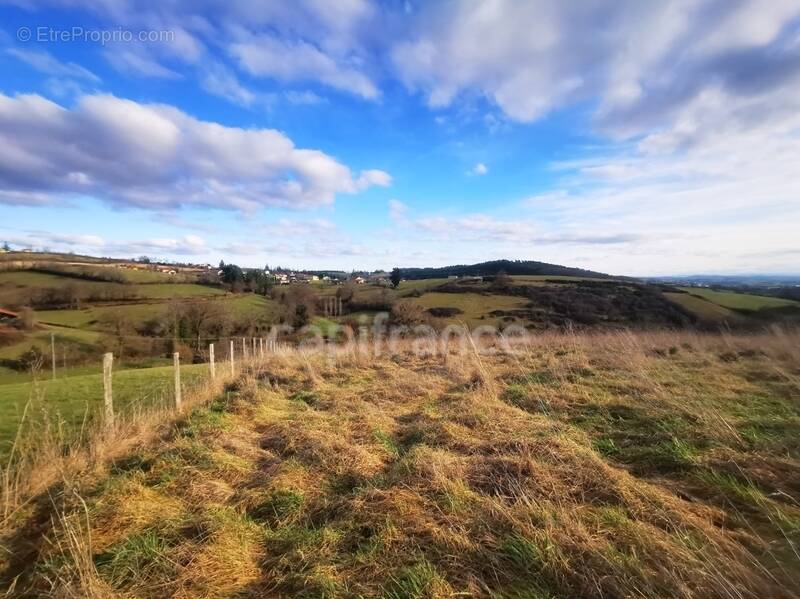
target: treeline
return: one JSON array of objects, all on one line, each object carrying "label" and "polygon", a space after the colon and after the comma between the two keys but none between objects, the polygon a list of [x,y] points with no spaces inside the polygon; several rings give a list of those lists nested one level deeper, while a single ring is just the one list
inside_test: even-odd
[{"label": "treeline", "polygon": [[446,278],[452,276],[466,277],[475,276],[494,276],[504,271],[507,275],[570,276],[596,278],[608,278],[609,275],[593,271],[535,261],[509,260],[495,260],[469,265],[457,265],[433,268],[400,268],[401,276],[406,279]]},{"label": "treeline", "polygon": [[235,293],[250,292],[265,296],[276,283],[275,277],[267,274],[263,271],[259,269],[244,269],[234,264],[227,264],[220,262],[220,273],[218,280],[230,290]]}]

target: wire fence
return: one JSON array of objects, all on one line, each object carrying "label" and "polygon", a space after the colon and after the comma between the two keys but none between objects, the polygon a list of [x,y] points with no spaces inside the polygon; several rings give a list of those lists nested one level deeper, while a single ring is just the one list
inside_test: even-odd
[{"label": "wire fence", "polygon": [[0,455],[5,454],[23,425],[30,427],[55,426],[78,430],[101,419],[112,426],[116,416],[154,408],[180,407],[182,398],[219,377],[232,377],[276,352],[280,346],[275,339],[260,337],[226,337],[204,344],[201,352],[191,351],[188,356],[174,350],[168,357],[159,355],[153,364],[139,361],[127,363],[110,351],[94,360],[70,368],[59,365],[57,344],[51,339],[51,353],[28,373],[21,373],[20,380],[12,380],[0,385]]}]

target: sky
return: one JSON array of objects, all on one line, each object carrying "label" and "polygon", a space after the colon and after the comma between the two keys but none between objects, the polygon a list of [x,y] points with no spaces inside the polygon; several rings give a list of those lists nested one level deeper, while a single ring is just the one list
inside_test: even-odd
[{"label": "sky", "polygon": [[800,3],[795,0],[527,0],[402,1],[336,0],[162,0],[0,0],[0,238],[15,246],[119,257],[147,256],[181,261],[342,270],[461,264],[501,258],[536,260],[631,276],[713,273],[800,274]]}]

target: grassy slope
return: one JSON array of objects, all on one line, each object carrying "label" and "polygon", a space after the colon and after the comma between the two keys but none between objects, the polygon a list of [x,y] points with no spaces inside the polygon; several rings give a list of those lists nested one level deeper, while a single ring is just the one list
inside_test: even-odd
[{"label": "grassy slope", "polygon": [[[99,306],[78,310],[53,310],[36,312],[36,317],[40,322],[70,327],[96,329],[100,327],[99,322],[105,314],[122,312],[135,324],[139,324],[149,319],[162,315],[169,305],[168,301],[152,302],[107,306]],[[256,315],[262,312],[266,313],[273,309],[275,304],[272,300],[251,294],[227,295],[218,297],[229,310],[238,315]]]},{"label": "grassy slope", "polygon": [[452,307],[461,309],[463,313],[446,320],[450,322],[464,321],[471,325],[492,324],[497,323],[499,319],[488,317],[489,313],[495,310],[511,310],[524,307],[529,303],[526,298],[498,295],[485,295],[474,293],[448,293],[430,292],[412,300],[426,308],[441,307]]},{"label": "grassy slope", "polygon": [[[800,580],[800,563],[788,546],[800,536],[800,421],[797,340],[659,336],[541,337],[524,356],[438,359],[406,356],[332,364],[324,359],[275,358],[261,382],[250,378],[186,420],[160,443],[113,465],[106,477],[90,478],[82,486],[88,512],[73,500],[74,512],[52,531],[31,574],[40,593],[72,585],[73,592],[108,591],[134,596],[453,597],[691,596],[695,597],[792,596]],[[84,539],[79,525],[87,516],[91,534],[90,560],[78,575],[63,526]]]},{"label": "grassy slope", "polygon": [[664,296],[668,299],[676,303],[706,322],[733,322],[741,318],[739,314],[710,300],[690,294],[665,292]]},{"label": "grassy slope", "polygon": [[[144,284],[135,284],[131,286],[124,284],[85,280],[73,277],[29,271],[13,271],[11,272],[0,272],[0,302],[4,294],[8,295],[32,288],[53,288],[62,287],[69,284],[74,284],[82,288],[101,289],[122,289],[134,291],[141,299],[158,298],[179,298],[205,296],[224,295],[224,290],[207,286],[189,283],[172,282],[159,276]],[[137,273],[133,271],[119,270],[126,277],[132,276],[135,278],[139,275],[162,275],[162,273]]]},{"label": "grassy slope", "polygon": [[118,269],[118,271],[124,276],[126,280],[135,283],[149,284],[156,283],[172,284],[190,282],[196,279],[195,275],[180,273],[173,275],[166,273],[156,271],[146,270]]},{"label": "grassy slope", "polygon": [[[20,382],[0,385],[0,454],[4,453],[15,435],[26,403],[32,401],[34,407],[29,409],[33,418],[37,418],[44,412],[50,417],[57,417],[70,425],[79,424],[85,415],[94,416],[102,409],[103,393],[102,375],[98,366],[85,368],[95,372],[53,380],[46,379],[35,382]],[[115,372],[112,380],[115,404],[119,410],[129,409],[132,404],[146,405],[171,398],[173,390],[173,367],[168,367],[126,370]],[[188,384],[207,373],[208,367],[202,364],[181,366],[182,382]]]},{"label": "grassy slope", "polygon": [[611,278],[587,277],[555,275],[515,275],[511,277],[516,283],[541,284],[551,281],[573,282],[578,281],[611,281],[615,279]]},{"label": "grassy slope", "polygon": [[718,291],[710,289],[700,288],[681,288],[689,293],[708,300],[726,308],[737,310],[753,311],[765,308],[773,308],[787,306],[799,306],[798,302],[780,298],[727,291]]}]

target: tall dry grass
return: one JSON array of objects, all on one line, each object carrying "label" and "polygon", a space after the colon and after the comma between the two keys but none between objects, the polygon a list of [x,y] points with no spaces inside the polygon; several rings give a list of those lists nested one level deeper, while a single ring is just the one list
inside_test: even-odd
[{"label": "tall dry grass", "polygon": [[[795,456],[781,449],[755,448],[746,436],[750,395],[787,407],[800,402],[800,336],[778,330],[751,336],[674,332],[546,333],[517,340],[515,353],[495,352],[499,344],[420,355],[413,340],[400,343],[396,354],[375,355],[373,345],[360,344],[315,350],[284,349],[231,380],[228,376],[188,396],[183,414],[158,409],[123,418],[113,434],[90,428],[80,444],[65,446],[56,431],[36,442],[20,441],[4,483],[4,544],[13,552],[32,539],[19,531],[35,522],[48,542],[36,555],[50,565],[37,572],[25,563],[14,591],[69,596],[371,596],[406,597],[655,596],[720,597],[793,596],[800,559],[792,555],[800,513],[792,504],[800,487]],[[121,577],[115,569],[97,572],[98,555],[120,556],[132,541],[153,541],[152,534],[168,539],[168,549],[150,549],[161,560]],[[601,453],[607,438],[629,439],[656,453],[640,463],[625,453]],[[132,454],[146,455],[147,469],[126,470],[107,485],[110,464]],[[180,431],[173,423],[218,398],[227,385],[236,398],[213,410],[199,410]],[[649,444],[647,434],[658,434],[675,419],[689,428],[669,428],[666,444]],[[654,458],[675,460],[683,470],[661,470]],[[701,438],[696,454],[683,447]]]}]

